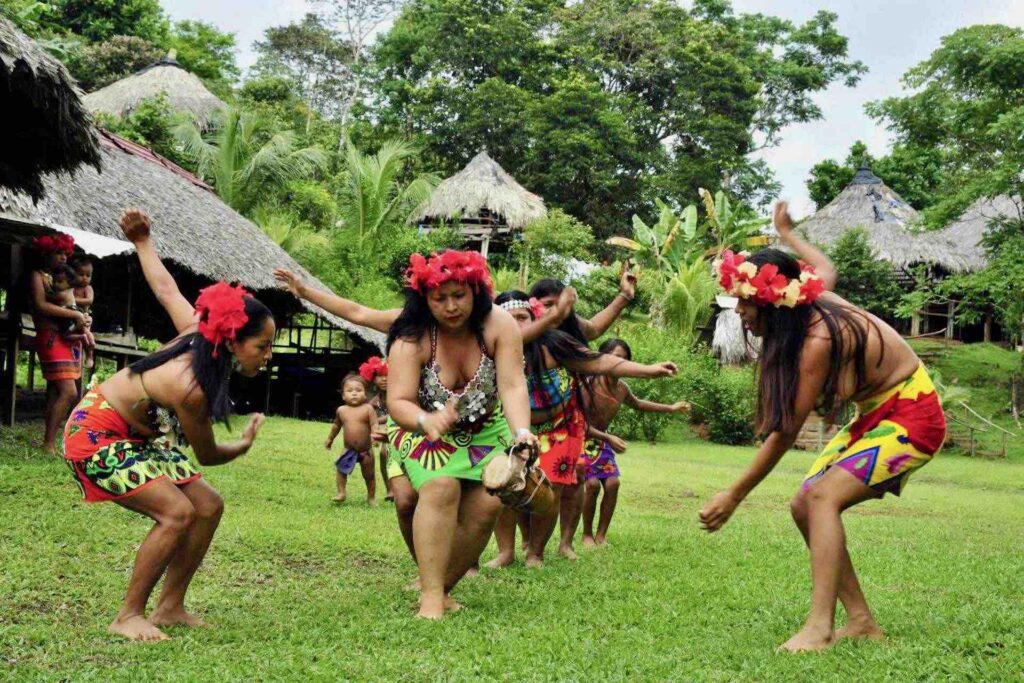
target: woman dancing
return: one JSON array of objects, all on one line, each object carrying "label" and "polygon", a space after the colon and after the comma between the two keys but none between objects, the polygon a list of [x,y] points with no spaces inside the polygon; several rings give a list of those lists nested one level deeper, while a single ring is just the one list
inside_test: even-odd
[{"label": "woman dancing", "polygon": [[[568,335],[559,331],[550,331],[525,346],[527,381],[530,392],[531,419],[538,433],[540,444],[540,465],[559,497],[564,495],[564,488],[576,484],[576,464],[583,450],[586,422],[581,401],[581,386],[578,375],[607,375],[613,377],[655,378],[674,375],[677,369],[673,363],[665,362],[652,365],[643,365],[615,356],[593,352]],[[518,519],[528,524],[529,532],[526,563],[529,567],[542,567],[545,547],[553,532],[558,516],[527,515],[508,508],[502,514],[495,531],[499,554],[487,567],[495,568],[507,566],[514,562],[515,528]],[[538,305],[535,309],[526,293],[512,290],[501,294],[496,300],[498,305],[509,312],[521,327],[528,327],[543,311]],[[572,549],[563,542],[558,549],[561,555],[575,560]]]},{"label": "woman dancing", "polygon": [[[590,392],[583,392],[587,402],[589,422],[586,442],[582,459],[585,472],[585,491],[583,507],[583,544],[585,548],[604,545],[617,502],[617,497],[620,484],[620,474],[615,455],[626,452],[627,442],[607,431],[624,403],[637,411],[685,414],[691,407],[686,401],[680,401],[670,405],[637,398],[626,383],[616,378],[603,376],[588,379]],[[606,340],[599,348],[599,352],[632,361],[631,349],[625,341],[614,338]],[[602,492],[600,516],[596,536],[592,528],[597,508],[597,500]]]},{"label": "woman dancing", "polygon": [[[218,445],[213,434],[213,421],[227,423],[232,404],[228,391],[232,371],[252,377],[269,361],[276,328],[270,310],[240,287],[220,282],[201,291],[194,308],[181,294],[173,278],[161,262],[150,237],[150,220],[143,212],[127,210],[119,222],[124,234],[135,246],[145,279],[180,335],[158,351],[138,361],[88,392],[72,413],[64,432],[64,457],[87,502],[111,500],[156,522],[139,548],[124,603],[108,630],[134,640],[163,640],[169,638],[158,627],[175,624],[200,627],[204,622],[184,609],[185,594],[208,549],[223,512],[223,499],[204,479],[180,448],[190,444],[201,465],[220,465],[248,452],[264,419],[259,413],[252,416],[238,441]],[[155,608],[147,620],[144,613],[150,593],[162,575],[166,578]]]},{"label": "woman dancing", "polygon": [[[858,415],[833,438],[811,468],[791,504],[792,515],[809,548],[812,574],[812,606],[803,628],[780,647],[790,652],[825,649],[842,637],[881,638],[882,632],[870,611],[848,554],[841,514],[850,507],[888,493],[899,495],[912,472],[931,461],[944,442],[946,424],[939,397],[920,360],[896,331],[871,314],[852,305],[830,291],[837,277],[833,266],[822,253],[795,235],[785,202],[775,205],[775,224],[781,238],[807,265],[776,249],[764,249],[747,258],[727,251],[716,264],[722,288],[740,299],[737,309],[747,329],[764,340],[759,362],[758,420],[761,432],[768,435],[747,470],[728,489],[715,495],[700,512],[701,525],[710,533],[722,528],[740,503],[772,469],[792,445],[809,413],[818,403],[830,414],[843,401],[855,401]],[[848,613],[845,628],[833,631],[837,597]]]},{"label": "woman dancing", "polygon": [[457,606],[447,594],[477,560],[490,535],[502,503],[479,484],[484,467],[497,452],[516,443],[536,448],[537,440],[529,428],[530,416],[523,366],[522,338],[514,319],[492,303],[492,283],[485,259],[476,252],[445,251],[426,257],[413,253],[407,273],[406,304],[388,335],[389,390],[387,399],[389,414],[388,434],[391,448],[420,498],[413,519],[413,536],[421,583],[420,617],[436,619]]}]

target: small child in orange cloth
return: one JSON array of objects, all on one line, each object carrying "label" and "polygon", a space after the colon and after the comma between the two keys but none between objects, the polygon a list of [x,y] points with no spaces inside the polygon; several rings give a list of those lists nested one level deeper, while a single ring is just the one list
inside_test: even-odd
[{"label": "small child in orange cloth", "polygon": [[359,374],[348,374],[343,379],[340,392],[345,403],[338,407],[329,437],[325,443],[325,448],[330,451],[339,431],[343,431],[345,450],[335,462],[337,493],[333,501],[343,503],[347,497],[347,478],[359,463],[366,484],[368,503],[371,507],[376,507],[376,487],[372,446],[372,436],[377,429],[378,417],[373,407],[367,400],[367,385]]}]

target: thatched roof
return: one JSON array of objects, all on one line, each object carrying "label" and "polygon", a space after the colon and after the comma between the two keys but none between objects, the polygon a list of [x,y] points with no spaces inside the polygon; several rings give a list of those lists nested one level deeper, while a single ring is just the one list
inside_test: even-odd
[{"label": "thatched roof", "polygon": [[912,227],[920,220],[917,211],[906,202],[863,164],[849,185],[832,201],[799,225],[812,241],[829,246],[833,244],[850,229],[862,228],[866,231],[869,243],[878,257],[900,268],[922,263],[938,265],[950,272],[964,272],[971,269],[968,260],[952,239],[937,232],[916,233]]},{"label": "thatched roof", "polygon": [[980,242],[990,224],[999,219],[1007,219],[1019,221],[1024,217],[1024,201],[1019,197],[1002,195],[992,198],[979,198],[959,217],[937,233],[957,244],[963,256],[967,260],[971,270],[981,270],[987,263],[987,256]]},{"label": "thatched roof", "polygon": [[[125,208],[138,207],[150,214],[154,225],[153,236],[160,255],[193,276],[188,288],[181,282],[183,290],[195,288],[211,280],[238,281],[255,292],[275,310],[300,311],[295,299],[278,288],[272,276],[274,267],[284,267],[302,274],[312,285],[322,289],[327,288],[307,272],[253,223],[233,210],[198,179],[144,148],[107,133],[102,133],[103,174],[84,168],[74,177],[46,176],[46,197],[35,206],[24,197],[0,192],[0,212],[37,222],[64,225],[111,237],[122,238],[117,221]],[[319,313],[338,327],[378,346],[382,345],[384,335],[348,323],[304,302],[303,306],[309,311]]]},{"label": "thatched roof", "polygon": [[4,141],[0,148],[0,186],[25,192],[37,200],[43,195],[42,175],[48,172],[73,171],[83,164],[100,165],[98,145],[89,114],[82,105],[80,92],[63,65],[43,50],[5,18],[0,16],[0,104],[3,111]]},{"label": "thatched roof", "polygon": [[481,151],[459,172],[440,183],[427,200],[415,211],[411,222],[421,223],[436,219],[450,220],[459,217],[477,217],[483,209],[501,217],[509,228],[518,230],[534,220],[545,217],[547,210],[542,199],[524,188],[485,152]]},{"label": "thatched roof", "polygon": [[173,51],[168,56],[133,74],[85,96],[84,102],[89,111],[95,114],[102,112],[121,119],[126,116],[144,100],[155,97],[164,92],[172,111],[190,113],[201,127],[206,128],[215,112],[227,105],[206,88],[201,79],[183,68],[175,59]]}]

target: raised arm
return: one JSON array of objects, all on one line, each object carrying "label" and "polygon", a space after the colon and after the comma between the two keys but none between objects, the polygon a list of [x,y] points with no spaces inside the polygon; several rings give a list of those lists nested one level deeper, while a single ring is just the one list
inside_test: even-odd
[{"label": "raised arm", "polygon": [[141,209],[126,209],[119,222],[121,228],[126,237],[135,247],[144,276],[150,288],[160,304],[169,315],[176,330],[180,334],[190,330],[195,324],[195,312],[193,307],[181,293],[175,281],[162,262],[150,237],[150,218]]},{"label": "raised arm", "polygon": [[750,465],[729,488],[715,495],[699,513],[702,527],[709,532],[715,532],[726,523],[738,505],[772,470],[794,443],[807,417],[818,400],[828,375],[829,342],[825,340],[808,339],[801,356],[799,382],[794,409],[794,419],[791,428],[772,432],[757,451]]},{"label": "raised arm", "polygon": [[273,273],[278,282],[298,298],[303,299],[351,323],[372,329],[386,334],[399,315],[401,309],[391,309],[383,311],[367,307],[329,292],[310,287],[298,275],[284,268],[276,268]]},{"label": "raised arm", "polygon": [[524,363],[523,344],[518,324],[506,311],[492,311],[486,324],[493,326],[496,336],[494,357],[497,370],[498,390],[505,416],[517,443],[525,441],[536,445],[536,438],[530,431],[530,408],[525,375],[523,371]]},{"label": "raised arm", "polygon": [[626,384],[627,395],[624,402],[632,408],[639,411],[659,413],[684,413],[689,411],[691,407],[689,403],[685,401],[679,401],[673,404],[666,404],[654,402],[639,398],[635,396]]},{"label": "raised arm", "polygon": [[543,315],[522,328],[521,333],[524,344],[535,340],[548,331],[558,328],[569,315],[573,315],[573,306],[577,299],[577,293],[574,287],[565,287],[559,296],[554,306]]},{"label": "raised arm", "polygon": [[606,307],[588,320],[580,318],[579,323],[585,337],[590,341],[598,338],[604,334],[621,314],[624,309],[635,299],[635,291],[637,276],[630,271],[630,260],[626,259],[623,264],[620,280],[620,291]]},{"label": "raised arm", "polygon": [[788,211],[788,202],[780,201],[775,204],[774,211],[774,224],[782,242],[794,251],[800,259],[814,268],[817,274],[822,280],[826,290],[833,291],[838,276],[834,266],[825,254],[797,234],[791,217]]}]

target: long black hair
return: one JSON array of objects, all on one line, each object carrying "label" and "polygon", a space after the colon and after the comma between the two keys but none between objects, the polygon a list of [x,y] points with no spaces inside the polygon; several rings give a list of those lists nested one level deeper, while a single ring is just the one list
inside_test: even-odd
[{"label": "long black hair", "polygon": [[[565,284],[558,280],[551,278],[544,278],[537,281],[530,290],[529,296],[538,299],[549,296],[559,296],[565,288]],[[558,330],[572,337],[584,346],[589,346],[589,342],[581,328],[574,309],[559,326]]]},{"label": "long black hair", "polygon": [[[582,361],[593,360],[600,355],[579,342],[573,337],[560,330],[549,330],[533,341],[524,344],[524,352],[527,374],[535,376],[539,376],[546,371],[543,353],[542,349],[546,348],[561,366],[566,361]],[[498,295],[493,302],[497,305],[513,300],[529,302],[530,296],[519,290],[509,290]]]},{"label": "long black hair", "polygon": [[[130,373],[139,374],[160,366],[171,360],[187,353],[192,353],[190,365],[194,378],[193,390],[197,383],[205,395],[211,420],[227,423],[233,407],[229,394],[230,377],[232,369],[232,356],[223,343],[216,347],[196,331],[176,339],[172,344],[129,365]],[[236,341],[240,342],[259,333],[268,319],[272,318],[272,313],[263,303],[253,297],[244,297],[247,322],[237,332]],[[216,349],[217,357],[213,357]]]},{"label": "long black hair", "polygon": [[[785,306],[764,306],[758,308],[759,323],[762,333],[762,346],[759,357],[758,430],[762,435],[774,431],[795,429],[795,405],[802,351],[814,314],[820,316],[831,341],[828,376],[822,390],[819,408],[830,416],[835,416],[844,403],[838,398],[842,372],[847,362],[853,361],[856,386],[863,386],[866,376],[866,352],[869,329],[879,330],[877,324],[857,308],[820,298],[809,305]],[[790,279],[799,278],[801,269],[796,259],[781,250],[769,248],[758,251],[746,260],[758,267],[771,263],[778,267],[780,274]]]},{"label": "long black hair", "polygon": [[[397,339],[418,340],[430,326],[437,323],[431,312],[425,295],[407,287],[405,302],[400,314],[389,330],[386,345],[386,351],[390,351],[391,346]],[[483,325],[493,306],[493,300],[489,291],[483,286],[474,287],[467,285],[473,293],[473,306],[468,321],[468,325],[478,339],[483,340]]]}]

